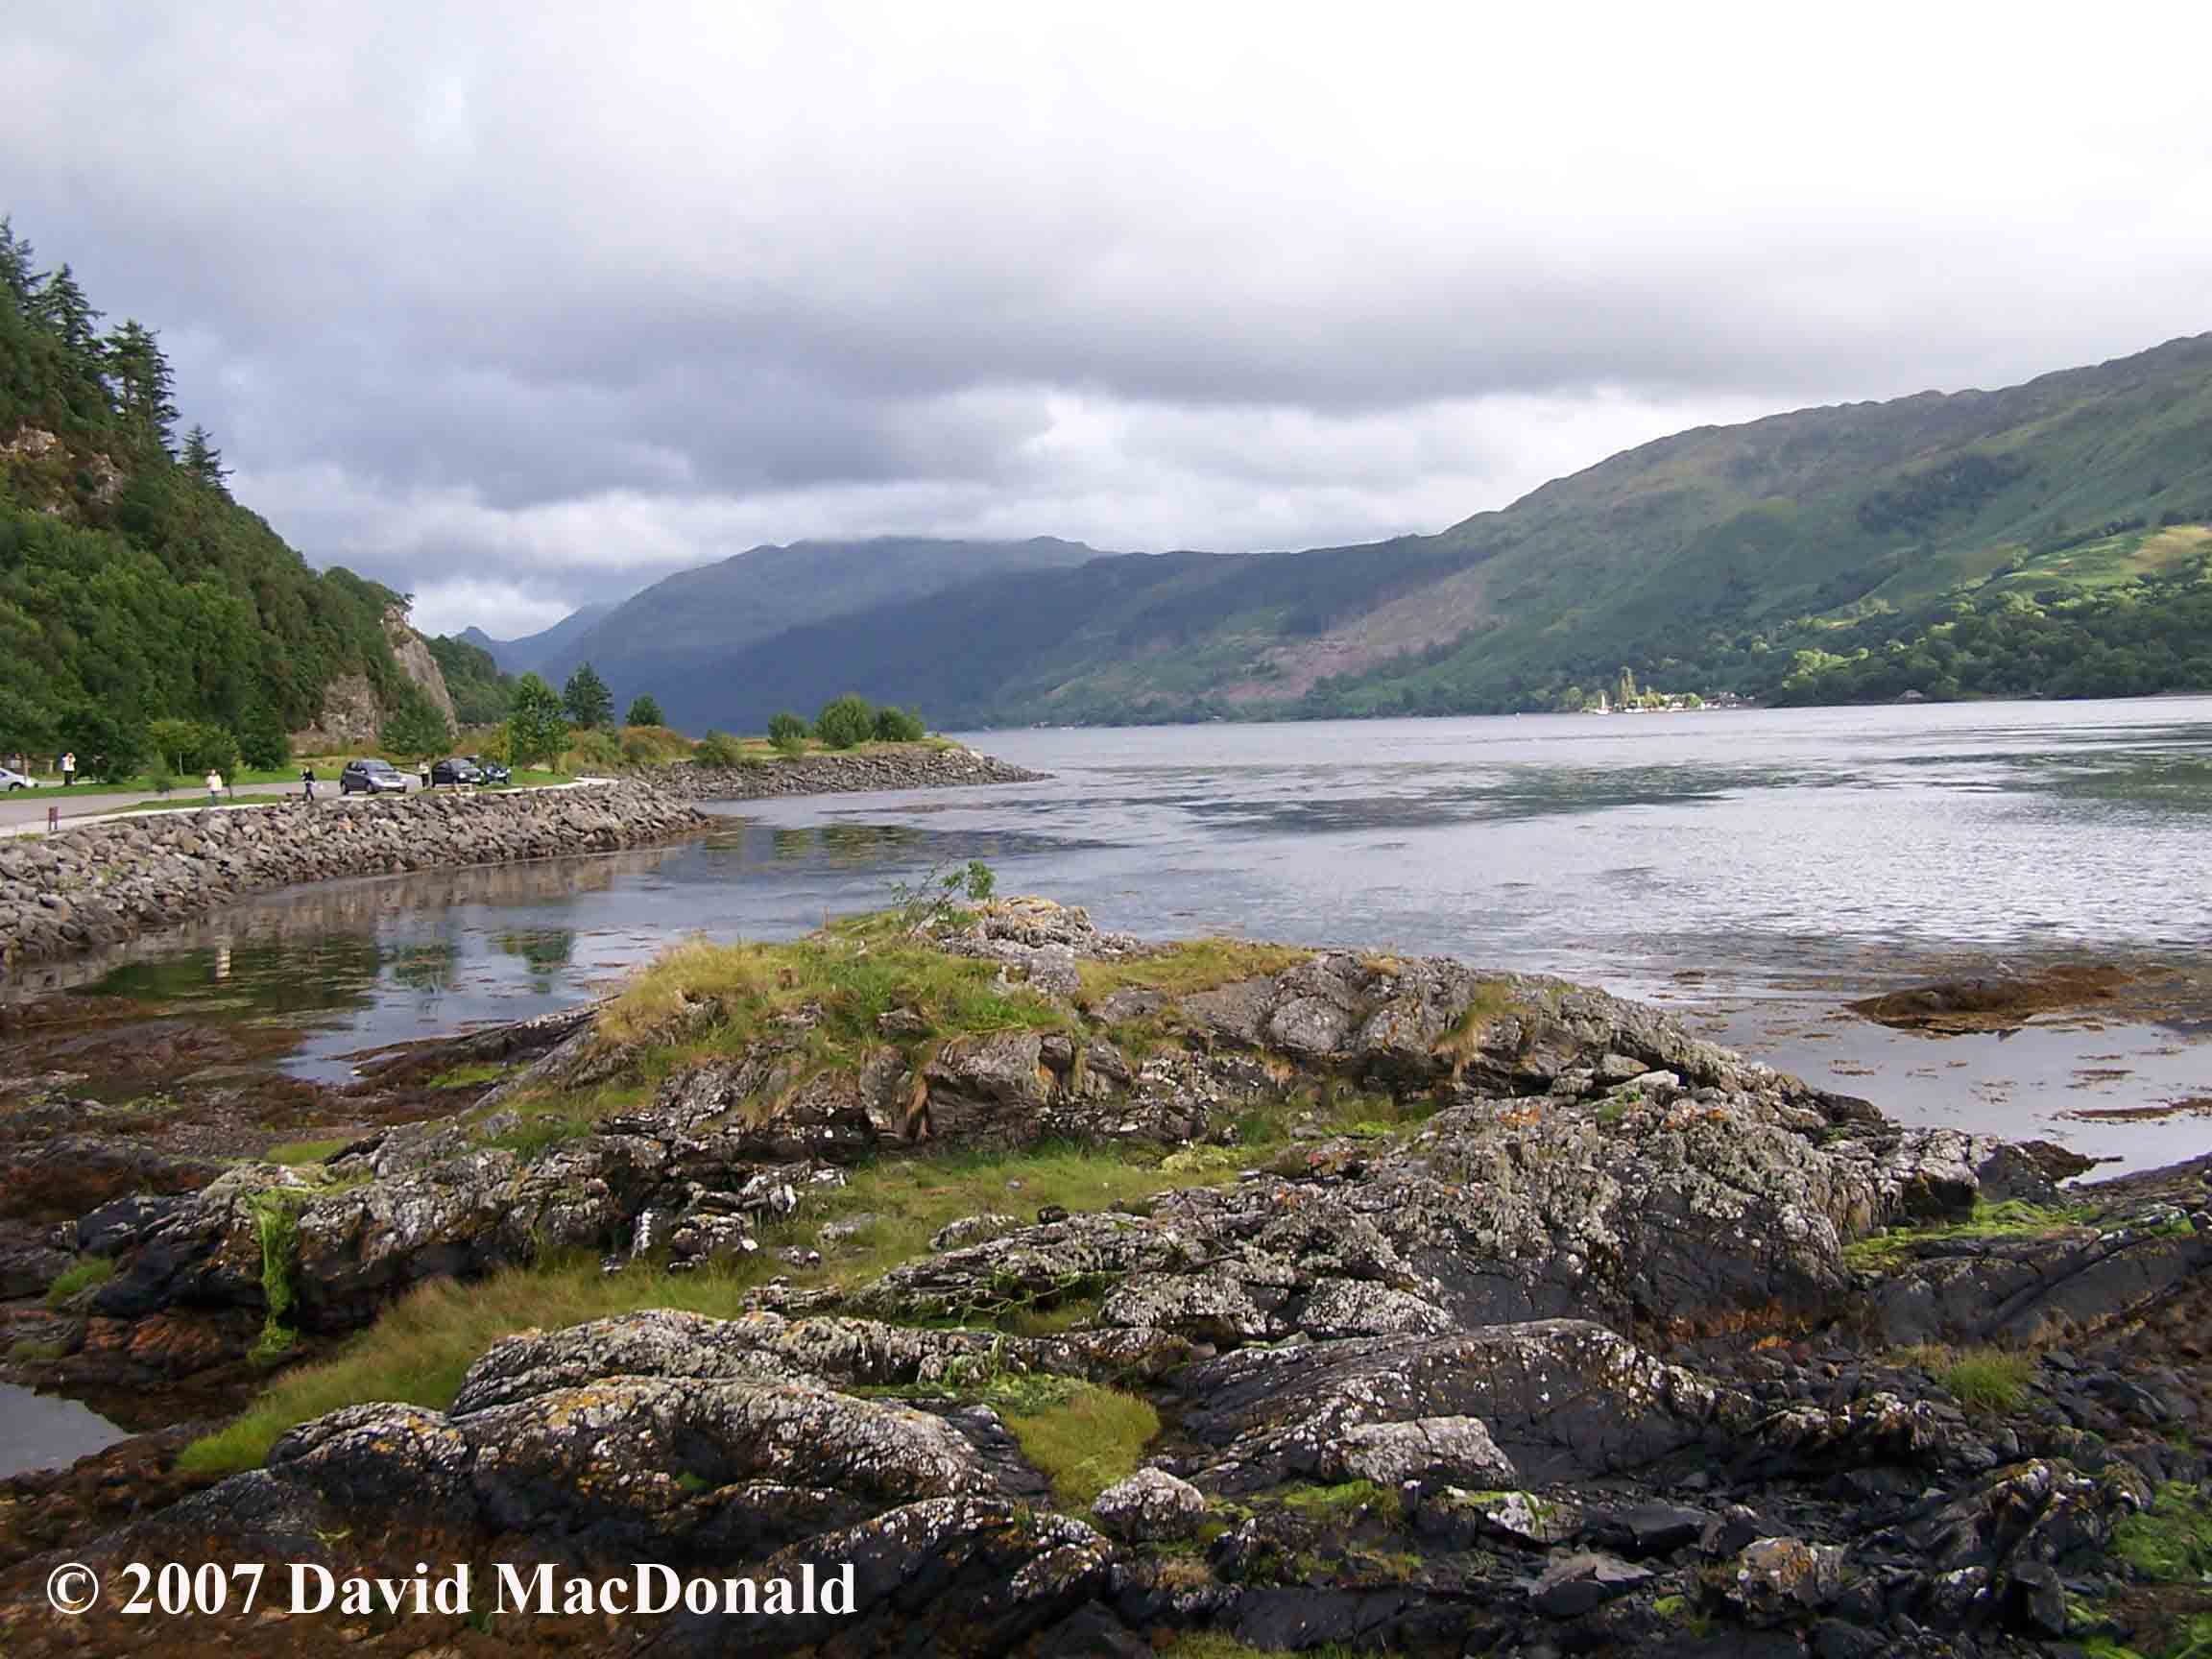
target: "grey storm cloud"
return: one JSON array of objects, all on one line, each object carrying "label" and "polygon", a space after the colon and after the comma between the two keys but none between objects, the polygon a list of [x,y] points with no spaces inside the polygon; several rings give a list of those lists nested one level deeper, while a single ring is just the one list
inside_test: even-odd
[{"label": "grey storm cloud", "polygon": [[402,4],[374,8],[19,7],[0,19],[0,204],[50,259],[73,261],[98,303],[163,329],[188,413],[217,429],[247,497],[307,551],[417,590],[423,621],[512,632],[759,541],[882,532],[1074,536],[1112,547],[1300,545],[1434,528],[1666,430],[1814,402],[2010,380],[2212,325],[2212,131],[2145,70],[2201,57],[2212,24],[2175,10],[2058,30],[2025,8],[1571,8],[1188,6]]}]

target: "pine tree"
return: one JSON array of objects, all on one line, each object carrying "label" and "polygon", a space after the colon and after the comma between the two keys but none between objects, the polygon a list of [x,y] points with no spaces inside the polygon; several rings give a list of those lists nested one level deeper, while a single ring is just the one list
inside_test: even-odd
[{"label": "pine tree", "polygon": [[28,315],[32,311],[34,297],[40,284],[35,267],[35,252],[31,244],[14,233],[10,219],[0,216],[0,293],[11,301],[17,311]]},{"label": "pine tree", "polygon": [[576,726],[589,729],[609,726],[613,721],[613,705],[611,691],[590,663],[587,661],[577,668],[565,685],[562,695],[562,704],[568,719]]},{"label": "pine tree", "polygon": [[627,713],[624,724],[633,727],[646,726],[658,727],[665,724],[663,713],[656,699],[650,694],[640,694],[633,702]]},{"label": "pine tree", "polygon": [[97,365],[100,356],[95,325],[104,314],[93,308],[74,277],[71,267],[65,263],[39,282],[30,304],[33,317],[60,338],[71,353],[86,364]]},{"label": "pine tree", "polygon": [[196,423],[185,434],[180,459],[180,465],[188,474],[204,487],[228,493],[227,482],[231,470],[224,466],[221,451],[213,446],[210,436],[204,425]]},{"label": "pine tree", "polygon": [[173,399],[173,374],[154,332],[128,319],[103,342],[105,375],[117,407],[132,434],[143,446],[159,446],[165,453],[174,447],[174,424],[179,413]]}]

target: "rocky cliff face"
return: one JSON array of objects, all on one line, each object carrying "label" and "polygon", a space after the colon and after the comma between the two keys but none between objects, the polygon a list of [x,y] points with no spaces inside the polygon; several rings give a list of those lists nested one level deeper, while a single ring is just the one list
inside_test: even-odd
[{"label": "rocky cliff face", "polygon": [[387,610],[382,622],[394,658],[405,675],[450,725],[456,720],[454,705],[440,667],[421,636],[409,624],[405,609],[396,606]]},{"label": "rocky cliff face", "polygon": [[[2114,1635],[2195,1616],[2188,1551],[2140,1549],[2144,1526],[2201,1527],[2208,1407],[2200,1322],[2212,1246],[2201,1166],[2058,1195],[2064,1154],[1941,1129],[1912,1129],[1695,1038],[1660,1012],[1557,980],[1355,952],[1150,950],[1047,902],[1017,901],[677,962],[623,1000],[388,1059],[383,1076],[494,1062],[504,1074],[467,1114],[367,1134],[314,1171],[247,1163],[165,1196],[122,1195],[64,1225],[67,1247],[115,1266],[65,1310],[85,1343],[176,1366],[282,1314],[309,1333],[350,1330],[419,1283],[600,1253],[603,1308],[637,1284],[632,1310],[493,1340],[435,1407],[365,1401],[297,1422],[251,1471],[102,1537],[41,1533],[87,1561],[302,1559],[344,1573],[407,1574],[416,1560],[546,1561],[597,1578],[647,1560],[717,1580],[854,1571],[851,1614],[466,1623],[423,1613],[361,1637],[363,1651],[789,1652],[1055,1656],[1368,1649],[1427,1655],[2055,1655],[2089,1621]],[[854,1211],[853,1190],[921,1204],[980,1158],[1038,1171],[1080,1149],[1125,1195],[1086,1209],[1036,1202],[1018,1173],[902,1258],[869,1254],[894,1216]],[[90,1650],[119,1619],[58,1623],[38,1599],[52,1553],[0,1578],[0,1624],[17,1651]],[[305,1652],[328,1628],[313,1618],[262,1623],[239,1651]],[[733,1318],[671,1310],[677,1286],[726,1286]]]},{"label": "rocky cliff face", "polygon": [[[325,687],[323,706],[315,725],[291,734],[291,746],[297,755],[325,755],[373,750],[390,712],[366,676],[353,674],[335,677]],[[455,719],[455,709],[441,669],[421,636],[410,627],[404,608],[395,605],[384,613],[383,625],[387,642],[400,670],[451,725]]]}]

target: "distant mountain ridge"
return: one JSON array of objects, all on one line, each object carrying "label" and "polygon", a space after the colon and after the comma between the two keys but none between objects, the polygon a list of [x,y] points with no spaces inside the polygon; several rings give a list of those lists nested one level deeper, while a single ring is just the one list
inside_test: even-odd
[{"label": "distant mountain ridge", "polygon": [[613,602],[585,605],[543,631],[510,640],[493,639],[477,627],[467,628],[455,637],[489,653],[500,670],[507,673],[542,672],[545,665],[559,658],[570,641],[586,633],[615,607]]},{"label": "distant mountain ridge", "polygon": [[[1047,538],[1006,541],[885,537],[848,541],[814,541],[757,547],[715,563],[675,573],[573,628],[574,616],[531,641],[541,646],[529,665],[558,685],[579,663],[589,661],[623,704],[641,691],[655,694],[672,723],[690,730],[732,723],[732,708],[719,666],[732,655],[775,636],[884,605],[916,601],[949,589],[1071,568],[1102,556],[1085,544]],[[868,675],[857,665],[845,689],[867,689]]]},{"label": "distant mountain ridge", "polygon": [[[988,571],[932,552],[949,544],[892,541],[765,548],[656,584],[571,639],[558,667],[589,656],[622,697],[652,689],[681,725],[756,729],[778,708],[810,709],[844,688],[921,706],[938,725],[1485,711],[1567,707],[1628,670],[1641,685],[1753,697],[2110,693],[2212,685],[2212,643],[2195,619],[2212,590],[2212,333],[2015,386],[1801,410],[1737,425],[1693,429],[1628,450],[1431,536],[1295,553],[1103,555],[1069,542],[953,544],[1002,549]],[[1006,548],[1048,549],[1025,562]]]}]

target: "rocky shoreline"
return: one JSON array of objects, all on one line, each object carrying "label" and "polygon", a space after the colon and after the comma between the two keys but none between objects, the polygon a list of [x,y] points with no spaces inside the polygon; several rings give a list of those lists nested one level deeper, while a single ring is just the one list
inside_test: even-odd
[{"label": "rocky shoreline", "polygon": [[[542,1561],[598,1578],[648,1560],[715,1578],[855,1569],[853,1615],[199,1620],[208,1651],[517,1652],[1218,1656],[1294,1651],[1802,1657],[2157,1653],[2212,1619],[2212,1508],[2206,1507],[2212,1163],[2061,1190],[2081,1164],[2056,1147],[1913,1127],[1696,1039],[1660,1011],[1561,981],[1426,959],[1212,943],[1149,949],[1042,900],[854,923],[789,946],[685,946],[609,1003],[392,1054],[358,1088],[394,1100],[433,1076],[478,1075],[463,1110],[379,1124],[309,1164],[184,1163],[144,1136],[129,1179],[44,1235],[83,1283],[14,1327],[39,1340],[14,1376],[178,1382],[244,1365],[275,1336],[317,1351],[401,1307],[405,1318],[188,1452],[157,1435],[0,1488],[0,1631],[12,1652],[116,1651],[162,1638],[108,1610],[59,1621],[39,1588],[56,1562],[304,1560],[343,1575],[407,1575],[414,1562]],[[448,1382],[394,1404],[378,1365],[465,1320]],[[103,1120],[34,1083],[0,1117],[23,1148]]]},{"label": "rocky shoreline", "polygon": [[668,841],[696,832],[708,822],[694,808],[645,783],[624,781],[565,788],[488,792],[434,791],[392,798],[281,799],[269,806],[156,814],[108,821],[0,844],[0,978],[14,979],[23,966],[113,944],[139,933],[199,917],[248,895],[303,882],[618,850]]},{"label": "rocky shoreline", "polygon": [[1020,783],[1044,781],[1047,776],[965,748],[917,745],[852,754],[813,754],[725,768],[682,764],[658,770],[653,777],[661,786],[686,800],[746,800],[820,794]]}]

